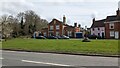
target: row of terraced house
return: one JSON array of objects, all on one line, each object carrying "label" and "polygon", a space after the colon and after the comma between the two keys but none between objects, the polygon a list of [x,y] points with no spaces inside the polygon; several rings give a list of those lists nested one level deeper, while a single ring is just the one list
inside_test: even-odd
[{"label": "row of terraced house", "polygon": [[[90,28],[90,34],[92,35],[101,36],[102,38],[111,39],[120,39],[120,11],[119,9],[116,11],[116,15],[108,16],[107,15],[106,19],[99,20],[95,20],[95,19],[94,17],[93,22]],[[76,38],[76,33],[78,33],[82,32],[82,34],[84,34],[83,31],[84,33],[84,29],[80,27],[82,26],[79,24],[77,26],[77,23],[74,23],[74,26],[71,26],[67,24],[65,14],[63,17],[63,21],[60,21],[56,19],[51,19],[53,20],[49,23],[47,28],[43,28],[41,31],[41,33],[45,36],[60,36],[64,35],[74,38]],[[85,35],[81,35],[83,36]]]},{"label": "row of terraced house", "polygon": [[93,19],[93,23],[90,30],[91,31],[91,35],[95,35],[103,37],[107,39],[120,39],[120,11],[119,8],[116,12],[116,15],[108,16],[107,15],[106,19],[99,20],[95,20],[95,18]]}]

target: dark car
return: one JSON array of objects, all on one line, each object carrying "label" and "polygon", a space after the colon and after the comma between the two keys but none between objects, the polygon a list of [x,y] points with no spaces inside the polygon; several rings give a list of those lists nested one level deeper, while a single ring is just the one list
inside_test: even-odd
[{"label": "dark car", "polygon": [[62,37],[60,36],[55,36],[59,39],[62,39]]},{"label": "dark car", "polygon": [[59,39],[55,36],[48,36],[47,39]]},{"label": "dark car", "polygon": [[102,38],[101,36],[93,35],[88,35],[88,38],[91,39],[97,39],[95,38],[99,39],[103,39]]},{"label": "dark car", "polygon": [[98,37],[95,35],[88,35],[88,38],[91,39],[96,39]]},{"label": "dark car", "polygon": [[45,39],[47,38],[43,36],[40,36],[36,37],[36,39]]}]

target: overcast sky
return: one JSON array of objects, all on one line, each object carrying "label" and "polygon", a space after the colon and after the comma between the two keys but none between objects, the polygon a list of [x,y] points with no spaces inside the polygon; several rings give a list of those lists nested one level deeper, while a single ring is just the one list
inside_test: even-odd
[{"label": "overcast sky", "polygon": [[118,10],[118,4],[119,0],[18,0],[20,1],[14,0],[0,0],[0,10],[1,8],[0,15],[7,14],[9,14],[15,16],[17,13],[22,12],[28,10],[32,10],[36,12],[40,17],[46,19],[50,22],[53,18],[55,18],[62,21],[63,14],[64,15],[65,15],[67,19],[67,24],[73,25],[75,21],[76,23],[77,21],[77,23],[82,25],[82,27],[86,26],[90,27],[92,23],[92,18],[95,17],[97,19],[103,19],[107,17],[105,16],[111,15],[115,15],[116,13],[117,8]]}]

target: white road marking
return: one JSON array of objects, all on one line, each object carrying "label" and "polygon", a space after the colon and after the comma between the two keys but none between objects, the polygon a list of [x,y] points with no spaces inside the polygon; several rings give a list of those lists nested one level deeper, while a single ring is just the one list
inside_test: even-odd
[{"label": "white road marking", "polygon": [[16,51],[3,51],[6,52],[18,52]]},{"label": "white road marking", "polygon": [[0,58],[0,60],[4,59],[5,58]]},{"label": "white road marking", "polygon": [[53,63],[43,62],[33,61],[25,60],[21,60],[24,62],[34,63],[41,64],[53,65],[58,66],[73,66],[71,65],[59,64]]}]

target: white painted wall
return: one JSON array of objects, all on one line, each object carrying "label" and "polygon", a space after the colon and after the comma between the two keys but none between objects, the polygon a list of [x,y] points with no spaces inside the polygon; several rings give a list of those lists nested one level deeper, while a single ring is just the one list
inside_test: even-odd
[{"label": "white painted wall", "polygon": [[[102,37],[102,33],[103,31],[105,37],[105,27],[96,27],[98,28],[94,28],[94,32],[92,27],[91,30],[91,35],[95,34],[95,35],[99,36],[98,35],[99,32],[101,37]],[[100,28],[100,30],[97,29]]]}]

